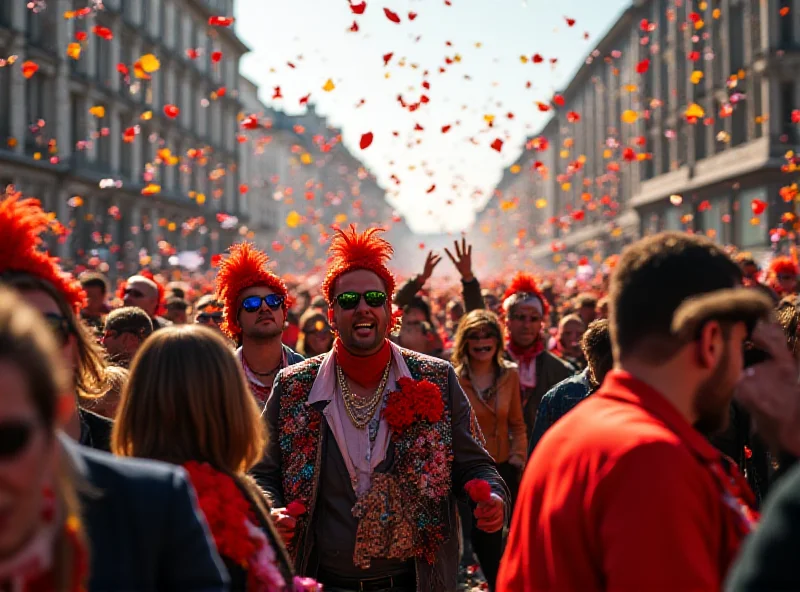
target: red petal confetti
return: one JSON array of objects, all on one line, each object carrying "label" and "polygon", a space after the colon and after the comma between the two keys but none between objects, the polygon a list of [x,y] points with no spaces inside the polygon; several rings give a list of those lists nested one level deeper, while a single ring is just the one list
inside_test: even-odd
[{"label": "red petal confetti", "polygon": [[783,6],[779,11],[780,16],[783,17],[784,17],[789,14],[790,10],[790,7],[786,6]]},{"label": "red petal confetti", "polygon": [[353,23],[349,30],[349,31],[353,32],[357,32],[359,31],[359,27],[357,22],[355,21],[353,21]]},{"label": "red petal confetti", "polygon": [[83,31],[80,31],[76,33],[75,37],[78,42],[85,42],[88,37],[87,33]]},{"label": "red petal confetti", "polygon": [[21,68],[23,76],[27,79],[30,79],[39,69],[39,65],[32,61],[28,60],[23,63]]},{"label": "red petal confetti", "polygon": [[207,23],[211,26],[224,27],[228,27],[233,24],[235,19],[232,17],[214,16],[210,16]]},{"label": "red petal confetti", "polygon": [[253,130],[259,128],[259,121],[255,115],[251,115],[242,120],[241,125],[242,129]]},{"label": "red petal confetti", "polygon": [[217,63],[221,61],[223,55],[221,51],[213,51],[211,55],[211,60],[213,63]]},{"label": "red petal confetti", "polygon": [[491,148],[499,152],[501,152],[503,145],[503,140],[498,138],[496,139],[495,139],[491,145]]},{"label": "red petal confetti", "polygon": [[794,109],[791,113],[791,119],[792,123],[796,123],[794,124],[800,123],[800,110],[796,109]]},{"label": "red petal confetti", "polygon": [[239,187],[239,192],[240,194],[244,194],[248,193],[249,189],[249,186],[246,184],[240,184]]},{"label": "red petal confetti", "polygon": [[220,87],[215,91],[217,97],[222,97],[226,95],[226,87],[224,86]]},{"label": "red petal confetti", "polygon": [[281,93],[281,87],[277,85],[274,89],[273,99],[283,98],[283,96]]},{"label": "red petal confetti", "polygon": [[693,62],[697,62],[700,58],[700,52],[696,51],[691,51],[687,56],[689,60]]},{"label": "red petal confetti", "polygon": [[643,74],[647,72],[649,68],[650,64],[650,60],[648,59],[643,59],[637,64],[636,68],[636,72],[640,74]]},{"label": "red petal confetti", "polygon": [[113,32],[109,28],[97,25],[92,27],[92,32],[99,37],[105,40],[109,41],[113,39]]},{"label": "red petal confetti", "polygon": [[387,8],[384,8],[384,12],[387,18],[391,21],[395,23],[400,23],[400,18],[397,13],[394,12]]},{"label": "red petal confetti", "polygon": [[546,112],[550,110],[550,106],[544,103],[540,102],[536,102],[538,108],[540,112]]},{"label": "red petal confetti", "polygon": [[372,144],[374,136],[372,132],[367,132],[361,136],[360,143],[360,148],[363,150],[367,148]]},{"label": "red petal confetti", "polygon": [[544,57],[537,53],[532,56],[532,62],[536,64],[542,63],[544,61]]},{"label": "red petal confetti", "polygon": [[570,123],[576,123],[580,121],[580,114],[574,111],[571,111],[567,113],[567,121]]},{"label": "red petal confetti", "polygon": [[310,93],[300,98],[299,103],[300,105],[304,105],[307,104],[310,98],[311,94]]},{"label": "red petal confetti", "polygon": [[408,14],[408,18],[411,22],[412,21],[418,17],[417,13],[413,12],[409,12]]},{"label": "red petal confetti", "polygon": [[415,126],[414,130],[417,131],[424,131],[424,129],[421,125],[417,123]]},{"label": "red petal confetti", "polygon": [[164,114],[168,117],[173,119],[177,117],[180,113],[180,109],[176,106],[172,104],[168,104],[164,106]]},{"label": "red petal confetti", "polygon": [[689,15],[689,19],[692,23],[696,23],[698,22],[702,19],[701,15],[696,12],[691,12]]},{"label": "red petal confetti", "polygon": [[441,130],[442,133],[446,133],[451,129],[451,125],[446,125],[442,127]]},{"label": "red petal confetti", "polygon": [[431,187],[426,190],[426,193],[430,194],[431,193],[436,189],[436,185],[434,183]]},{"label": "red petal confetti", "polygon": [[751,203],[751,208],[754,215],[757,216],[763,214],[766,209],[768,204],[764,201],[759,199],[753,199]]},{"label": "red petal confetti", "polygon": [[359,4],[350,4],[351,11],[355,14],[363,14],[367,6],[365,1],[364,1]]},{"label": "red petal confetti", "polygon": [[630,147],[626,147],[623,151],[623,159],[629,162],[636,160],[636,155],[635,151],[631,148]]},{"label": "red petal confetti", "polygon": [[393,52],[389,52],[391,53],[384,54],[383,57],[384,64],[385,66],[388,65],[389,62],[393,56]]},{"label": "red petal confetti", "polygon": [[576,20],[571,18],[565,17],[565,20],[568,26],[568,27],[572,27],[575,25],[576,21]]},{"label": "red petal confetti", "polygon": [[561,107],[565,106],[565,100],[562,95],[558,94],[555,94],[553,98],[553,102],[556,106]]},{"label": "red petal confetti", "polygon": [[576,210],[571,213],[571,217],[576,221],[582,221],[585,217],[585,212],[582,210]]},{"label": "red petal confetti", "polygon": [[287,62],[287,64],[290,68],[295,69],[296,69],[296,66],[291,62]]},{"label": "red petal confetti", "polygon": [[192,48],[188,48],[184,51],[189,59],[194,60],[198,58],[199,57],[199,53],[197,49]]}]

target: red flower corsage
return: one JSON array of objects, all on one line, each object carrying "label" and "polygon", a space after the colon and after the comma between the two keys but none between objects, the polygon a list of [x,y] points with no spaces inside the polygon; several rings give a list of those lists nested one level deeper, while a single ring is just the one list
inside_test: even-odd
[{"label": "red flower corsage", "polygon": [[474,503],[479,503],[488,501],[491,497],[492,490],[490,485],[486,480],[480,479],[472,479],[465,484],[464,489]]},{"label": "red flower corsage", "polygon": [[444,411],[444,404],[440,389],[433,383],[427,380],[414,380],[406,376],[397,380],[399,390],[389,393],[383,413],[389,427],[395,435],[400,435],[417,422],[424,421],[435,423],[441,419]]}]

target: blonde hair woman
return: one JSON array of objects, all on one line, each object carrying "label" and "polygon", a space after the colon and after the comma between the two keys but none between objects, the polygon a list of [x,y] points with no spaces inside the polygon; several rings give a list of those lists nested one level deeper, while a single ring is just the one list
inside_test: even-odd
[{"label": "blonde hair woman", "polygon": [[[497,463],[498,471],[505,481],[511,493],[512,505],[517,495],[521,471],[524,465],[527,451],[526,426],[522,410],[519,376],[516,365],[504,359],[504,350],[501,326],[497,315],[490,311],[481,309],[469,312],[461,320],[456,332],[452,360],[460,384],[469,399],[485,438],[485,448]],[[471,542],[489,586],[493,591],[502,553],[503,543],[502,533],[489,534],[471,526],[471,512],[461,511],[464,526],[465,544]]]},{"label": "blonde hair woman", "polygon": [[119,455],[161,460],[182,465],[189,472],[219,551],[230,572],[232,589],[246,589],[249,581],[256,589],[280,589],[292,580],[292,570],[283,545],[272,524],[267,499],[246,473],[260,458],[266,442],[266,435],[259,411],[234,354],[225,339],[217,332],[199,325],[183,325],[165,328],[153,334],[139,350],[131,366],[129,379],[123,391],[113,436],[113,451]]}]

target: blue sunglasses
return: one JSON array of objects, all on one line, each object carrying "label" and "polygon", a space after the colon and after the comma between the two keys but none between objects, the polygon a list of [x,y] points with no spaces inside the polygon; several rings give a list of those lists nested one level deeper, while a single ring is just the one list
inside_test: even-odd
[{"label": "blue sunglasses", "polygon": [[247,312],[252,313],[258,311],[261,307],[261,303],[264,302],[273,311],[277,311],[283,304],[286,298],[282,295],[276,294],[269,294],[263,297],[257,295],[249,296],[242,301],[241,307]]}]

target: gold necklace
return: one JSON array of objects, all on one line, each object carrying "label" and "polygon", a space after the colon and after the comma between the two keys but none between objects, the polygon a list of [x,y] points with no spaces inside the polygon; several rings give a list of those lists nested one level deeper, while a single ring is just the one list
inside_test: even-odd
[{"label": "gold necklace", "polygon": [[348,416],[355,427],[362,430],[369,423],[383,398],[382,396],[388,379],[390,363],[386,366],[381,380],[376,391],[369,399],[365,400],[354,395],[348,385],[343,372],[339,366],[337,366],[337,377],[342,394]]}]

